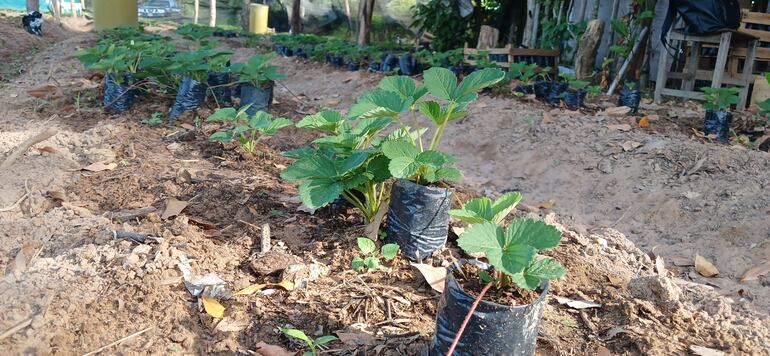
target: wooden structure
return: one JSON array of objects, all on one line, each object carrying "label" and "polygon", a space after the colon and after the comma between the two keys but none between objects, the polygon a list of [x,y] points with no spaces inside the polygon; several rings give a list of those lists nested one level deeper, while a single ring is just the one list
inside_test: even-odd
[{"label": "wooden structure", "polygon": [[[770,24],[770,14],[757,12],[751,12],[743,10],[740,31],[750,34],[758,38],[760,43],[770,43],[770,31],[756,29],[756,27],[765,28]],[[753,106],[766,99],[770,98],[770,86],[763,75],[759,75],[754,78],[754,82],[750,104]],[[755,63],[764,61],[766,65],[770,65],[770,48],[764,47],[759,47],[756,52],[755,59]],[[735,49],[735,55],[745,57],[747,53],[746,49],[742,48]],[[758,26],[750,26],[752,25],[760,25]]]},{"label": "wooden structure", "polygon": [[[687,35],[679,31],[674,30],[670,31],[668,37],[669,43],[681,42],[686,60],[682,72],[669,71],[669,61],[672,56],[664,51],[660,51],[660,55],[654,99],[658,104],[664,95],[678,97],[701,100],[705,97],[704,93],[695,88],[695,80],[711,80],[711,87],[718,88],[725,84],[740,87],[738,109],[745,108],[748,96],[749,88],[753,81],[753,76],[752,72],[758,44],[758,38],[747,32],[726,29],[718,33],[703,36]],[[698,70],[698,62],[701,55],[701,48],[710,45],[718,45],[716,61],[713,70]],[[666,88],[667,79],[681,79],[681,85],[679,89]],[[737,60],[744,60],[742,73],[732,73],[725,69],[738,67]],[[738,55],[739,49],[745,50],[743,57]]]},{"label": "wooden structure", "polygon": [[482,26],[480,32],[476,48],[469,48],[466,42],[464,46],[463,53],[464,63],[474,66],[477,64],[476,56],[481,52],[485,52],[489,54],[491,60],[497,63],[498,67],[509,68],[512,63],[521,61],[529,63],[534,62],[531,60],[526,60],[523,58],[544,57],[542,62],[549,62],[550,64],[540,66],[550,66],[555,68],[558,64],[558,60],[560,52],[556,50],[519,48],[512,48],[510,44],[501,48],[494,48],[499,38],[499,30],[488,26]]}]

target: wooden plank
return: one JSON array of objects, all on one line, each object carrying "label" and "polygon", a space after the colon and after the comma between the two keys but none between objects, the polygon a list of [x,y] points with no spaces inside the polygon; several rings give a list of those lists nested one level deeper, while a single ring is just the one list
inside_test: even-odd
[{"label": "wooden plank", "polygon": [[742,77],[743,81],[742,85],[743,87],[739,96],[738,108],[742,110],[746,108],[746,104],[748,97],[749,86],[750,84],[754,62],[759,41],[755,40],[750,43],[748,50],[748,54],[744,63],[744,65]]},{"label": "wooden plank", "polygon": [[689,92],[680,90],[664,88],[661,92],[662,95],[678,97],[699,100],[703,100],[705,97],[705,93],[699,92]]},{"label": "wooden plank", "polygon": [[721,37],[720,44],[717,56],[712,83],[712,88],[720,88],[722,83],[721,79],[724,74],[726,62],[730,47],[730,44],[732,36],[732,32],[722,32]]},{"label": "wooden plank", "polygon": [[[668,78],[669,71],[668,62],[670,55],[666,50],[661,50],[659,54],[659,64],[657,72],[656,85],[654,95],[654,103],[659,104],[662,98],[662,94],[665,89],[666,82]],[[671,33],[669,31],[669,36]]]},{"label": "wooden plank", "polygon": [[[756,57],[757,60],[770,60],[770,48],[766,48],[757,48]],[[732,51],[732,55],[734,56],[743,58],[746,57],[748,50],[747,48],[733,48]]]},{"label": "wooden plank", "polygon": [[770,99],[770,83],[766,80],[764,76],[756,76],[754,80],[754,84],[753,89],[751,100],[751,106],[757,106],[761,102],[767,99]]},{"label": "wooden plank", "polygon": [[742,24],[750,23],[751,24],[770,25],[770,14],[763,13],[759,12],[751,12],[743,11]]},{"label": "wooden plank", "polygon": [[532,56],[557,57],[561,54],[558,50],[542,49],[518,48],[510,48],[510,56]]},{"label": "wooden plank", "polygon": [[751,29],[741,29],[741,30],[737,32],[742,35],[746,35],[755,37],[760,40],[766,42],[770,41],[770,36],[767,36],[770,32],[766,31],[757,30]]},{"label": "wooden plank", "polygon": [[476,48],[479,49],[491,49],[496,47],[498,42],[499,34],[499,30],[490,26],[484,25],[480,28],[479,36]]},{"label": "wooden plank", "polygon": [[[738,77],[730,76],[723,76],[722,80],[722,84],[725,84],[739,86],[743,86],[744,82],[742,78]],[[698,80],[709,81],[713,78],[713,71],[707,70],[697,70],[696,75],[692,79]],[[666,76],[670,79],[691,79],[692,76],[679,72],[669,72]],[[699,88],[693,88],[694,91]]]},{"label": "wooden plank", "polygon": [[692,78],[688,77],[682,81],[681,89],[687,91],[692,91],[694,88],[695,81],[694,79],[698,66],[697,66],[700,53],[700,42],[693,42],[689,49],[690,52],[685,65],[685,70],[687,74],[692,74]]}]

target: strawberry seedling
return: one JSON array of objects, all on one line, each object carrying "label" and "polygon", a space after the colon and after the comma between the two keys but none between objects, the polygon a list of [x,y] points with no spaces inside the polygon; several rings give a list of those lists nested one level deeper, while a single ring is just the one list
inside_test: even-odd
[{"label": "strawberry seedling", "polygon": [[365,268],[372,270],[379,268],[380,264],[380,258],[390,261],[398,254],[399,248],[398,244],[384,244],[378,252],[376,244],[372,239],[364,237],[358,237],[357,242],[359,249],[364,256],[355,256],[351,262],[351,268],[354,270],[359,271]]}]

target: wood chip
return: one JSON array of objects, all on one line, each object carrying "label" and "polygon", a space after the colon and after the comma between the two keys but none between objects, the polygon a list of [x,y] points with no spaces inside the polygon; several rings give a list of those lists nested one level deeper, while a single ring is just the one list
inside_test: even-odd
[{"label": "wood chip", "polygon": [[702,356],[722,356],[726,355],[726,353],[722,351],[709,348],[695,345],[691,345],[690,347],[690,351],[692,351],[695,355]]},{"label": "wood chip", "polygon": [[575,300],[558,296],[554,296],[558,303],[569,306],[571,308],[581,310],[579,309],[596,308],[600,308],[602,304],[591,301],[587,301]]},{"label": "wood chip", "polygon": [[99,172],[107,170],[112,170],[116,168],[117,164],[113,162],[113,163],[106,164],[99,162],[97,162],[82,168],[82,170],[84,170],[94,172]]},{"label": "wood chip", "polygon": [[161,216],[163,220],[176,216],[184,210],[188,204],[188,202],[178,200],[170,197],[167,201],[165,210]]},{"label": "wood chip", "polygon": [[680,267],[685,267],[694,266],[694,262],[692,258],[684,256],[678,255],[676,255],[669,258],[673,265]]},{"label": "wood chip", "polygon": [[745,272],[741,278],[741,282],[747,282],[751,281],[758,280],[760,276],[767,275],[770,271],[770,261],[765,261],[765,262],[750,269]]},{"label": "wood chip", "polygon": [[701,256],[696,254],[694,261],[695,266],[695,270],[701,275],[705,277],[712,277],[718,275],[719,273],[718,269],[711,263]]},{"label": "wood chip", "polygon": [[599,113],[599,115],[615,117],[622,117],[630,113],[631,110],[632,109],[626,106],[618,106],[620,107],[615,107],[609,108]]}]

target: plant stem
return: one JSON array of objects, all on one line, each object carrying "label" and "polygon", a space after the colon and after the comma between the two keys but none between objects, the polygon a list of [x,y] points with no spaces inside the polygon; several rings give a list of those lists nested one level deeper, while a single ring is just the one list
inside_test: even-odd
[{"label": "plant stem", "polygon": [[462,335],[474,312],[483,297],[491,287],[495,283],[490,281],[483,289],[479,295],[474,301],[470,309],[463,322],[458,330],[456,335],[446,355],[447,356],[452,356],[457,345]]},{"label": "plant stem", "polygon": [[[415,111],[413,106],[410,111],[411,111],[412,118],[414,123],[414,127],[417,128],[419,127],[419,123],[417,120],[416,112]],[[421,153],[423,150],[423,145],[421,137],[422,136],[418,134],[418,138],[419,146]]]}]

